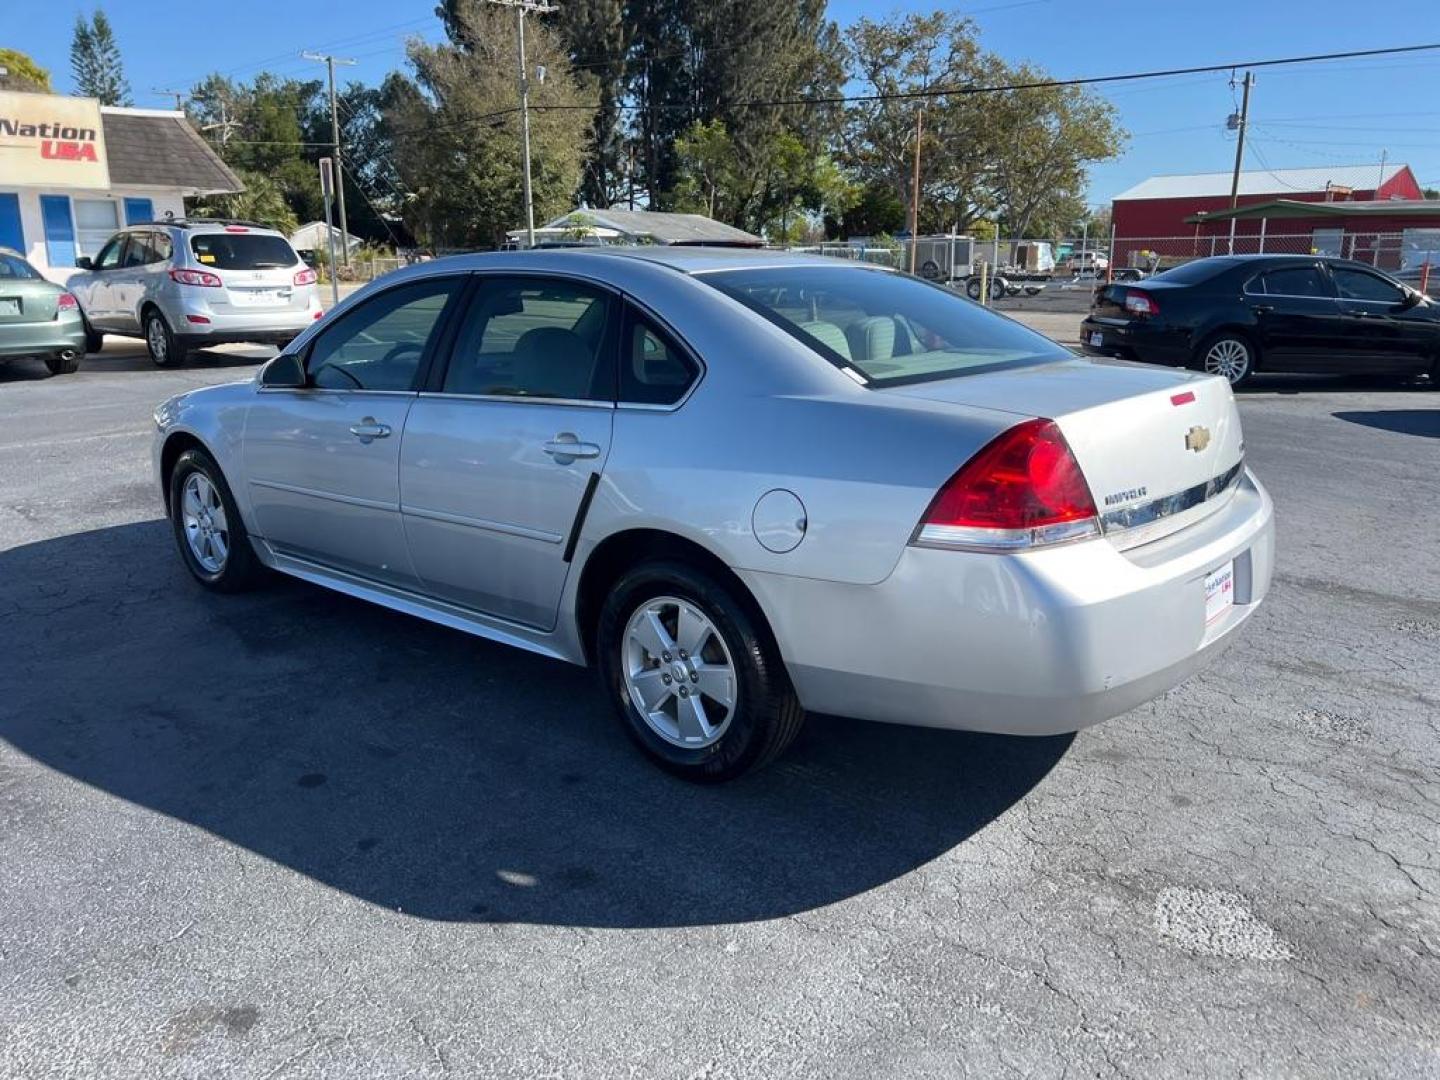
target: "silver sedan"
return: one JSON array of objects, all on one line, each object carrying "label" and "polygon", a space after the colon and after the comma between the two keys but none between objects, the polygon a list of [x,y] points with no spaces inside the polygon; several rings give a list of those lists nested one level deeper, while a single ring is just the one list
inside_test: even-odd
[{"label": "silver sedan", "polygon": [[1225,380],[1146,366],[1090,361],[941,287],[878,267],[752,251],[644,248],[515,252],[444,259],[389,275],[353,296],[247,382],[192,391],[157,408],[154,464],[182,559],[198,582],[221,593],[248,587],[273,570],[557,660],[594,665],[626,731],[660,765],[697,781],[732,778],[777,756],[811,710],[902,723],[1024,734],[1070,732],[1129,710],[1194,673],[1260,605],[1272,577],[1272,502],[1244,463],[1240,420]]}]

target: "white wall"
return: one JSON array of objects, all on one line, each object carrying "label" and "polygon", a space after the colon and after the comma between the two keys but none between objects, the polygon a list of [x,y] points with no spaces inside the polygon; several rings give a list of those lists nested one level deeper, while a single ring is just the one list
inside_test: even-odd
[{"label": "white wall", "polygon": [[114,187],[109,190],[55,189],[0,185],[0,192],[18,193],[22,229],[24,236],[27,258],[46,278],[63,285],[75,271],[75,267],[50,267],[48,260],[40,201],[40,195],[65,195],[72,199],[111,199],[117,204],[117,219],[123,229],[125,224],[123,201],[126,197],[147,198],[151,200],[155,217],[162,220],[168,211],[176,217],[183,217],[185,212],[183,195],[176,189],[149,189],[137,187]]}]

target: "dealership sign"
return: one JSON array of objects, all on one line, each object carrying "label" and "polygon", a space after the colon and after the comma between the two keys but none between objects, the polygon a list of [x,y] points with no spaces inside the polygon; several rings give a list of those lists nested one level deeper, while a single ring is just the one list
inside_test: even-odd
[{"label": "dealership sign", "polygon": [[45,187],[68,187],[106,190],[110,185],[99,103],[93,99],[0,91],[0,185],[25,185]]}]

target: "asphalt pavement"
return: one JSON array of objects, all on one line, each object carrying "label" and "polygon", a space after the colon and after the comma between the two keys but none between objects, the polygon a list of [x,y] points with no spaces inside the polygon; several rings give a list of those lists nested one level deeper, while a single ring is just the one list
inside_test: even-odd
[{"label": "asphalt pavement", "polygon": [[766,772],[721,788],[694,788],[661,774],[632,751],[588,674],[291,581],[235,598],[209,595],[189,580],[174,550],[148,466],[152,406],[177,390],[249,375],[266,349],[206,353],[182,371],[157,371],[131,346],[112,346],[73,376],[46,379],[40,364],[0,366],[0,1077],[467,1077],[1411,1077],[1440,1074],[1440,615],[1440,392],[1380,383],[1297,377],[1262,380],[1241,398],[1248,457],[1277,502],[1278,573],[1270,600],[1214,666],[1152,704],[1074,737],[1026,740],[889,727],[815,716],[790,753]]}]

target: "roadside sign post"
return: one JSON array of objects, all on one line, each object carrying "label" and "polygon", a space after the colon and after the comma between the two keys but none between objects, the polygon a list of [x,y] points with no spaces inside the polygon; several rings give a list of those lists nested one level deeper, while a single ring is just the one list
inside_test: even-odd
[{"label": "roadside sign post", "polygon": [[324,208],[326,231],[328,246],[329,273],[332,291],[332,306],[339,304],[336,254],[334,230],[332,223],[332,202],[335,193],[334,164],[332,158],[324,157],[319,160],[319,172]]}]

